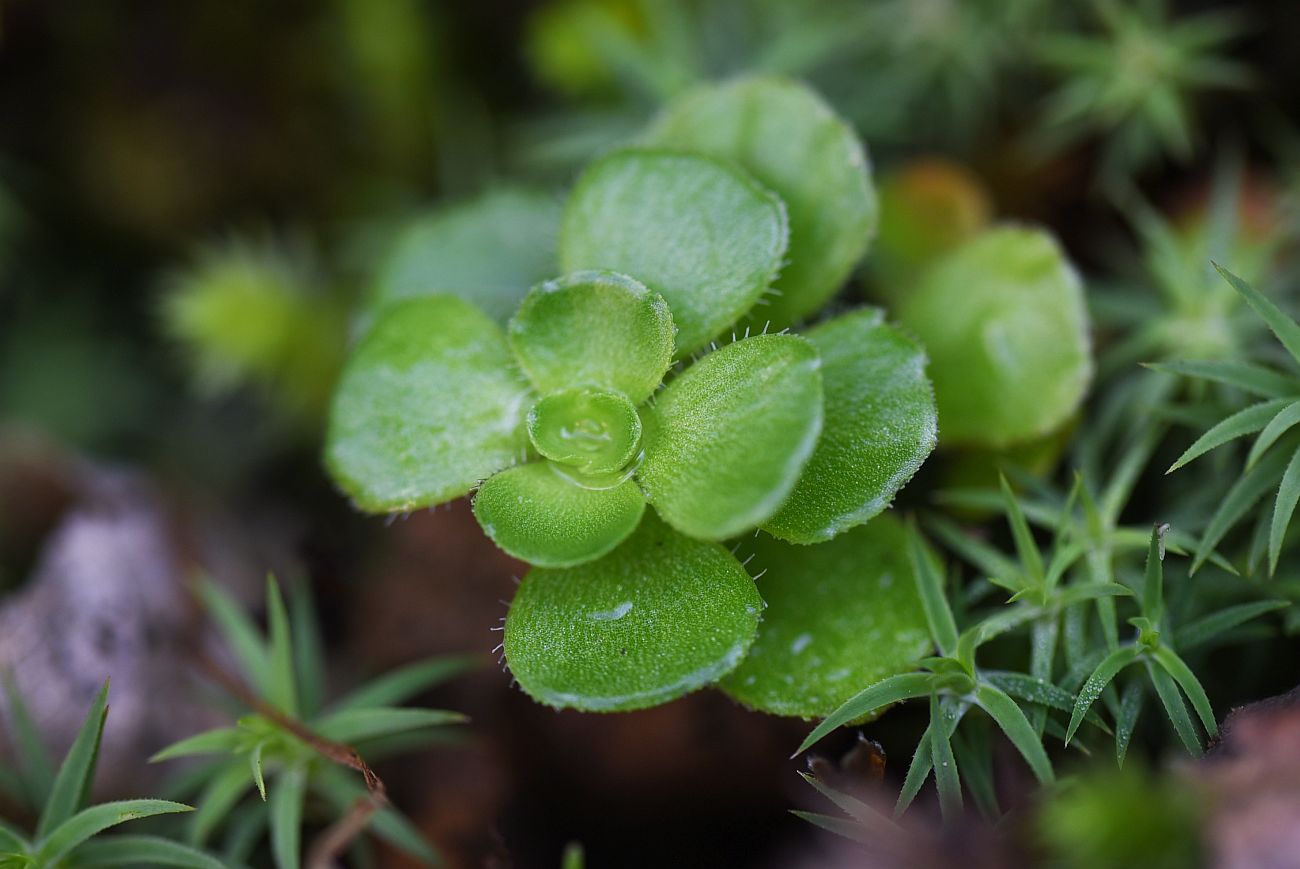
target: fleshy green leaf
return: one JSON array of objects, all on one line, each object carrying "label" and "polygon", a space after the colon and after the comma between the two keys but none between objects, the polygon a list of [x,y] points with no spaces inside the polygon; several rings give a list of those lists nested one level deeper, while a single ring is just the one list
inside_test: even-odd
[{"label": "fleshy green leaf", "polygon": [[929,373],[934,383],[943,443],[999,447],[1029,440],[1055,430],[1076,410],[1084,395],[1092,373],[1087,317],[1080,278],[1051,236],[1042,230],[1003,227],[991,229],[958,247],[928,270],[918,286],[899,300],[897,319],[918,336],[930,357]]},{"label": "fleshy green leaf", "polygon": [[329,714],[316,723],[315,730],[327,739],[339,742],[348,743],[404,731],[466,722],[467,718],[462,713],[433,709],[390,707],[368,707],[342,710]]},{"label": "fleshy green leaf", "polygon": [[560,258],[563,270],[608,269],[632,276],[666,299],[678,330],[676,342],[679,355],[694,352],[743,316],[759,299],[775,277],[786,250],[788,231],[783,203],[742,170],[702,155],[650,150],[625,150],[608,155],[591,164],[579,179],[565,208],[560,241]]},{"label": "fleshy green leaf", "polygon": [[1088,710],[1112,679],[1122,670],[1140,657],[1141,651],[1137,646],[1121,646],[1108,654],[1089,677],[1080,690],[1072,713],[1065,740],[1067,744],[1073,737]]},{"label": "fleshy green leaf", "polygon": [[473,304],[501,323],[513,313],[531,286],[556,273],[555,252],[562,204],[551,194],[502,188],[463,203],[438,209],[419,217],[401,229],[392,250],[379,273],[375,308],[412,298],[436,294],[455,295]]},{"label": "fleshy green leaf", "polygon": [[170,801],[142,799],[104,803],[96,805],[81,811],[61,823],[39,842],[34,855],[39,865],[55,865],[79,845],[102,831],[126,822],[162,814],[194,811],[191,807]]},{"label": "fleshy green leaf", "polygon": [[645,497],[632,479],[621,479],[606,488],[589,488],[546,461],[514,467],[497,474],[484,483],[474,499],[474,512],[485,533],[503,550],[515,557],[543,567],[566,567],[593,560],[609,552],[635,530],[645,509]]},{"label": "fleshy green leaf", "polygon": [[824,426],[815,450],[789,499],[763,527],[772,534],[798,544],[824,541],[879,514],[919,468],[936,443],[936,418],[933,391],[925,373],[925,354],[917,344],[884,321],[880,310],[865,309],[838,317],[813,329],[804,335],[815,344],[821,357],[824,398]]},{"label": "fleshy green leaf", "polygon": [[394,305],[367,333],[353,353],[342,376],[331,412],[326,445],[327,462],[335,479],[362,509],[372,512],[401,511],[448,501],[468,493],[479,481],[519,460],[527,445],[523,422],[530,403],[501,330],[485,315],[454,296],[437,296]]},{"label": "fleshy green leaf", "polygon": [[1172,464],[1166,473],[1175,471],[1209,451],[1242,436],[1261,430],[1281,411],[1291,403],[1288,399],[1276,399],[1253,405],[1231,415],[1205,432]]},{"label": "fleshy green leaf", "polygon": [[985,683],[977,685],[975,692],[975,702],[990,715],[1025,759],[1040,782],[1047,783],[1055,780],[1051,764],[1037,733],[1015,701],[993,685]]},{"label": "fleshy green leaf", "polygon": [[613,272],[580,272],[534,287],[508,325],[508,339],[524,371],[541,394],[575,386],[591,386],[619,391],[636,405],[655,391],[673,359],[675,326],[665,299],[632,278]]},{"label": "fleshy green leaf", "polygon": [[534,568],[524,580],[506,618],[504,645],[507,662],[520,685],[534,698],[548,705],[598,711],[638,709],[663,703],[711,683],[733,670],[753,643],[762,602],[751,578],[723,546],[684,538],[649,513],[635,533],[614,551],[597,561],[567,569]]},{"label": "fleshy green leaf", "polygon": [[699,88],[671,102],[647,135],[656,144],[695,150],[734,160],[786,201],[790,225],[789,264],[774,285],[779,294],[768,307],[755,310],[751,318],[758,322],[769,319],[779,329],[815,313],[840,287],[866,251],[876,227],[878,207],[866,153],[854,132],[819,96],[802,84],[777,78],[751,77]]},{"label": "fleshy green leaf", "polygon": [[227,869],[226,865],[216,858],[190,846],[157,836],[137,835],[116,835],[84,843],[72,854],[75,865],[96,866],[126,866],[137,867],[142,865],[180,867],[184,869]]},{"label": "fleshy green leaf", "polygon": [[856,720],[874,715],[886,707],[896,703],[930,694],[934,684],[934,676],[929,673],[907,673],[887,677],[859,692],[824,719],[804,740],[796,751],[796,755],[807,750],[835,729]]},{"label": "fleshy green leaf", "polygon": [[529,413],[527,423],[530,441],[542,456],[586,476],[609,474],[623,470],[635,456],[640,444],[642,425],[636,409],[626,397],[615,391],[583,387],[553,392],[535,404]]},{"label": "fleshy green leaf", "polygon": [[828,716],[863,686],[912,668],[932,648],[907,549],[907,530],[890,515],[881,515],[864,527],[856,528],[827,543],[807,547],[795,546],[763,535],[745,548],[754,552],[749,569],[763,571],[756,583],[768,606],[753,648],[738,668],[721,683],[724,690],[740,702],[766,712],[807,718]]},{"label": "fleshy green leaf", "polygon": [[820,361],[814,344],[792,335],[759,335],[724,346],[695,363],[658,395],[653,405],[643,409],[645,459],[636,474],[651,504],[670,525],[691,536],[721,540],[755,527],[772,516],[790,494],[817,443],[823,417]]},{"label": "fleshy green leaf", "polygon": [[93,781],[107,711],[108,685],[106,680],[96,697],[80,730],[55,777],[49,798],[42,809],[35,835],[38,840],[69,818],[82,807]]}]

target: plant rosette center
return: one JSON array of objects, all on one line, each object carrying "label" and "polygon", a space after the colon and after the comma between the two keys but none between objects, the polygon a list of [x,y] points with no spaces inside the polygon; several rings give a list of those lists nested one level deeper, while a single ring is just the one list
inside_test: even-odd
[{"label": "plant rosette center", "polygon": [[576,388],[557,391],[535,403],[528,416],[527,429],[532,446],[543,456],[582,475],[602,475],[622,470],[634,458],[640,445],[642,424],[635,407],[625,396],[615,391],[590,388]]}]

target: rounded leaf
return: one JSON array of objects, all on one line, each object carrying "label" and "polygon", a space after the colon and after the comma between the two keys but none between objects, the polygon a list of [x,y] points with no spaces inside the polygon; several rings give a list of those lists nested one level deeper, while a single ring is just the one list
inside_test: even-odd
[{"label": "rounded leaf", "polygon": [[522,367],[541,394],[568,387],[591,386],[618,390],[635,404],[647,398],[659,385],[673,358],[675,327],[666,301],[637,281],[615,272],[579,272],[533,288],[509,323],[508,338]]},{"label": "rounded leaf", "polygon": [[527,425],[530,439],[537,451],[547,458],[585,474],[604,474],[620,470],[633,458],[640,443],[642,427],[637,410],[621,393],[583,388],[552,393],[537,403],[529,413]]},{"label": "rounded leaf", "polygon": [[473,507],[475,515],[485,532],[499,547],[512,556],[539,566],[558,567],[575,565],[604,555],[625,539],[637,526],[645,507],[645,496],[629,478],[601,490],[585,487],[546,461],[513,467],[496,474],[483,483],[475,497]]},{"label": "rounded leaf", "polygon": [[980,179],[966,167],[940,158],[923,158],[908,162],[882,179],[879,191],[881,219],[869,262],[875,295],[886,300],[892,300],[911,290],[922,271],[945,253],[985,229],[991,221],[993,209],[987,189]]},{"label": "rounded leaf", "polygon": [[531,286],[556,273],[555,250],[562,205],[553,195],[522,189],[502,188],[460,204],[437,209],[413,220],[403,228],[380,270],[374,303],[377,308],[408,298],[437,294],[455,295],[476,305],[500,323],[512,314]]},{"label": "rounded leaf", "polygon": [[560,237],[560,260],[564,270],[609,269],[632,276],[666,299],[678,330],[677,351],[681,355],[698,349],[744,315],[765,293],[781,266],[788,234],[782,201],[739,168],[702,155],[653,150],[624,150],[605,156],[589,166],[578,181],[565,208]]},{"label": "rounded leaf", "polygon": [[547,705],[594,711],[616,711],[643,708],[663,703],[716,681],[739,664],[754,639],[762,603],[751,577],[723,546],[685,538],[648,513],[639,528],[623,544],[601,559],[568,569],[536,568],[526,576],[510,608],[505,625],[504,648],[510,670],[528,695]]},{"label": "rounded leaf", "polygon": [[841,316],[804,333],[817,347],[822,363],[825,422],[815,450],[789,499],[763,527],[771,534],[797,544],[822,542],[879,514],[919,468],[936,444],[936,411],[932,386],[925,374],[925,354],[917,343],[884,322],[881,310],[867,308]]},{"label": "rounded leaf", "polygon": [[793,335],[761,335],[728,344],[698,361],[673,381],[642,411],[644,460],[636,474],[652,505],[669,524],[692,537],[721,540],[753,528],[770,518],[789,495],[814,448],[822,426],[823,406],[820,361],[813,343]]},{"label": "rounded leaf", "polygon": [[777,715],[824,718],[859,691],[889,676],[909,670],[932,649],[926,619],[908,557],[906,529],[890,515],[883,515],[828,542],[809,547],[795,546],[764,535],[753,541],[751,569],[763,570],[756,583],[768,606],[755,643],[745,661],[720,685],[727,693],[748,706]]},{"label": "rounded leaf", "polygon": [[929,355],[944,442],[1000,447],[1029,440],[1054,430],[1070,416],[1083,399],[1092,371],[1087,317],[1080,278],[1053,238],[1041,229],[1002,227],[990,230],[959,246],[928,270],[914,291],[899,300],[898,320],[918,336]]},{"label": "rounded leaf", "polygon": [[326,438],[326,462],[333,477],[361,509],[373,512],[404,511],[448,501],[468,493],[478,482],[519,461],[529,445],[523,422],[532,394],[518,373],[501,328],[466,301],[450,296],[436,296],[394,304],[367,332],[347,362],[334,398]]},{"label": "rounded leaf", "polygon": [[770,77],[749,77],[707,86],[687,93],[671,102],[647,135],[651,143],[696,150],[733,160],[781,197],[788,208],[790,231],[788,262],[773,288],[779,292],[767,307],[756,309],[750,314],[757,323],[768,319],[778,329],[814,314],[839,289],[868,248],[876,226],[878,209],[868,159],[856,133],[816,94],[801,83]]}]

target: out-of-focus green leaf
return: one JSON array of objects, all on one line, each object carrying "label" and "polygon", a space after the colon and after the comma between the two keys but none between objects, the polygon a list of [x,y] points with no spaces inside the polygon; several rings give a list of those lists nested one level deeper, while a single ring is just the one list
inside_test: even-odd
[{"label": "out-of-focus green leaf", "polygon": [[1084,397],[1092,372],[1089,327],[1080,278],[1053,238],[1042,230],[1006,226],[991,229],[958,247],[928,270],[918,286],[898,301],[897,318],[918,336],[930,358],[929,374],[934,381],[942,444],[971,444],[997,447],[1027,441],[1056,429],[1074,412]]}]

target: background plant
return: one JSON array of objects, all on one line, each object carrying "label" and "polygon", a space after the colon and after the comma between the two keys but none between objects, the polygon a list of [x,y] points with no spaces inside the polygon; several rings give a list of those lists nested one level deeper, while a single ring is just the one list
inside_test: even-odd
[{"label": "background plant", "polygon": [[108,683],[99,691],[76,738],[56,772],[12,682],[7,683],[9,707],[16,731],[13,735],[22,753],[22,764],[11,782],[39,813],[35,829],[30,836],[0,821],[0,862],[6,869],[138,865],[185,867],[189,869],[220,869],[224,863],[200,850],[161,836],[133,834],[100,835],[121,824],[168,814],[194,811],[188,806],[167,800],[137,799],[87,805],[108,710]]},{"label": "background plant", "polygon": [[[224,827],[223,859],[244,863],[268,832],[275,864],[283,869],[303,865],[302,829],[310,821],[308,797],[319,798],[329,808],[338,836],[324,836],[317,847],[358,847],[351,839],[364,828],[425,864],[437,863],[437,853],[405,817],[390,806],[383,785],[362,757],[373,759],[425,745],[444,736],[446,726],[466,720],[459,713],[398,705],[470,666],[466,659],[442,658],[413,663],[370,682],[330,704],[324,699],[324,653],[308,599],[300,594],[291,613],[283,603],[277,582],[268,578],[266,600],[269,636],[264,639],[236,603],[218,585],[201,580],[198,589],[242,671],[242,678],[227,676],[217,668],[212,671],[240,704],[251,708],[232,725],[199,733],[157,752],[154,762],[194,756],[220,756],[179,775],[171,790],[194,797],[198,807],[189,823],[188,841],[200,846]],[[331,854],[311,854],[314,865]],[[244,799],[254,789],[259,799]]]}]

